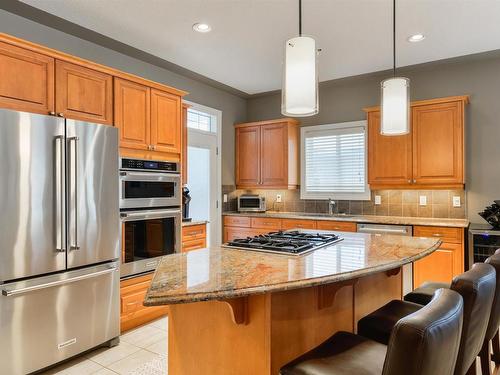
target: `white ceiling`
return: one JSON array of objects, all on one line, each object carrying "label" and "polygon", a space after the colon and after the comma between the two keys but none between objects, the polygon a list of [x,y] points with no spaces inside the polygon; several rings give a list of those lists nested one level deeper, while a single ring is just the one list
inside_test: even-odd
[{"label": "white ceiling", "polygon": [[[122,42],[247,93],[251,94],[279,89],[281,85],[281,66],[284,42],[298,33],[297,0],[21,0],[28,4]],[[303,0],[303,32],[316,38],[318,47],[322,48],[319,62],[320,80],[323,81],[388,69],[392,66],[392,0]],[[486,51],[500,48],[500,0],[397,0],[398,48],[397,65],[404,66]],[[193,32],[192,25],[197,22],[206,22],[212,26],[212,32],[205,34]],[[405,38],[414,33],[425,33],[426,39],[419,43],[408,43]]]}]

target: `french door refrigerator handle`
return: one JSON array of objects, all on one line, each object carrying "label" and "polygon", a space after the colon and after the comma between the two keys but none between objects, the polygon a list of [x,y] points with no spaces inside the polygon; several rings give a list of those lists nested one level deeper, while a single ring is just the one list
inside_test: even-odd
[{"label": "french door refrigerator handle", "polygon": [[55,143],[60,145],[56,150],[56,158],[55,156],[56,179],[55,183],[56,189],[56,226],[55,224],[56,232],[56,252],[66,252],[65,239],[65,195],[64,188],[65,184],[64,167],[64,135],[55,136]]},{"label": "french door refrigerator handle", "polygon": [[9,290],[4,288],[2,291],[2,295],[7,297],[17,295],[24,294],[29,292],[48,288],[53,287],[60,286],[74,282],[92,278],[108,274],[116,271],[119,269],[115,266],[111,266],[111,267],[104,270],[92,273],[81,275],[66,279],[50,282],[43,284],[35,285],[23,288]]},{"label": "french door refrigerator handle", "polygon": [[72,242],[70,246],[70,250],[78,250],[80,249],[78,241],[78,151],[79,137],[76,136],[68,138],[70,143],[73,142],[74,144],[73,153],[74,151],[73,170],[70,174],[70,178],[74,174],[74,179],[72,187],[74,191],[74,201],[75,203],[73,208],[74,218],[74,230]]}]

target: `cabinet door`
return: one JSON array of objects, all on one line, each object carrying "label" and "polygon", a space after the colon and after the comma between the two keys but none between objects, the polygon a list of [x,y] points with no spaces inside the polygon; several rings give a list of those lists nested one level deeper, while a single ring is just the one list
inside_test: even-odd
[{"label": "cabinet door", "polygon": [[395,136],[385,136],[380,134],[380,112],[368,112],[368,177],[370,185],[381,186],[407,185],[411,183],[412,175],[412,166],[411,135]]},{"label": "cabinet door", "polygon": [[265,125],[261,127],[261,156],[260,160],[261,178],[261,185],[268,187],[286,188],[288,185],[288,136],[286,124],[273,124],[269,125]]},{"label": "cabinet door", "polygon": [[182,124],[182,148],[181,161],[182,165],[181,169],[182,179],[182,183],[183,185],[187,184],[187,179],[188,167],[187,169],[188,161],[188,157],[187,153],[188,141],[187,117],[188,106],[185,103],[182,106],[182,116],[181,120]]},{"label": "cabinet door", "polygon": [[463,147],[463,102],[458,102],[445,103],[412,107],[413,159],[413,177],[416,183],[423,184],[463,184],[464,180],[463,173],[463,160],[464,156]]},{"label": "cabinet door", "polygon": [[252,126],[250,127],[242,127],[236,129],[236,185],[240,187],[249,186],[256,186],[260,184],[260,143],[261,133],[260,126]]},{"label": "cabinet door", "polygon": [[179,154],[181,151],[181,133],[182,129],[181,122],[181,97],[153,89],[151,91],[151,143],[154,150],[158,152],[175,153]]},{"label": "cabinet door", "polygon": [[324,220],[322,221],[317,221],[317,225],[316,229],[321,230],[339,231],[350,232],[357,232],[357,227],[356,223],[352,222],[334,221],[328,221]]},{"label": "cabinet door", "polygon": [[150,88],[130,81],[115,78],[114,90],[115,96],[115,125],[120,131],[120,147],[143,150],[148,150],[150,143]]},{"label": "cabinet door", "polygon": [[33,112],[47,114],[54,111],[54,59],[50,57],[17,47],[0,41],[0,107],[5,108],[29,112]]},{"label": "cabinet door", "polygon": [[426,257],[419,260],[414,263],[414,286],[419,287],[423,282],[428,281],[443,282],[450,283],[454,277],[462,272],[461,266],[462,244],[455,244],[443,243],[438,250]]},{"label": "cabinet door", "polygon": [[57,60],[56,63],[56,112],[66,117],[84,121],[95,122],[112,125],[113,119],[113,89],[112,76],[81,66]]}]

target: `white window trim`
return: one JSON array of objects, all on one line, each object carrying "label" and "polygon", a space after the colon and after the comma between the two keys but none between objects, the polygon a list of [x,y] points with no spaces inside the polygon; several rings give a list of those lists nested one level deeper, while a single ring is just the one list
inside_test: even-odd
[{"label": "white window trim", "polygon": [[[327,124],[312,126],[304,126],[300,128],[301,134],[301,169],[300,167],[301,175],[300,199],[310,199],[312,200],[317,199],[351,200],[370,200],[371,194],[369,186],[367,172],[368,174],[368,134],[367,123],[366,119],[361,121],[356,121],[331,124]],[[309,192],[305,191],[305,143],[306,133],[314,131],[324,131],[334,129],[352,128],[353,127],[363,127],[364,129],[366,150],[365,155],[365,192],[361,193],[327,193]]]}]

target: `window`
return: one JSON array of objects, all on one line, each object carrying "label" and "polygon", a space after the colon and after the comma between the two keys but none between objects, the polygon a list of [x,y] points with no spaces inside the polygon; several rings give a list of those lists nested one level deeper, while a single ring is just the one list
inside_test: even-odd
[{"label": "window", "polygon": [[209,113],[203,112],[189,107],[187,114],[187,127],[203,131],[215,133],[217,130],[216,126],[217,120],[216,116]]},{"label": "window", "polygon": [[301,153],[302,157],[301,180],[301,199],[329,199],[367,200],[371,197],[367,183],[366,152],[367,146],[366,121],[351,122],[305,127],[301,127]]}]

